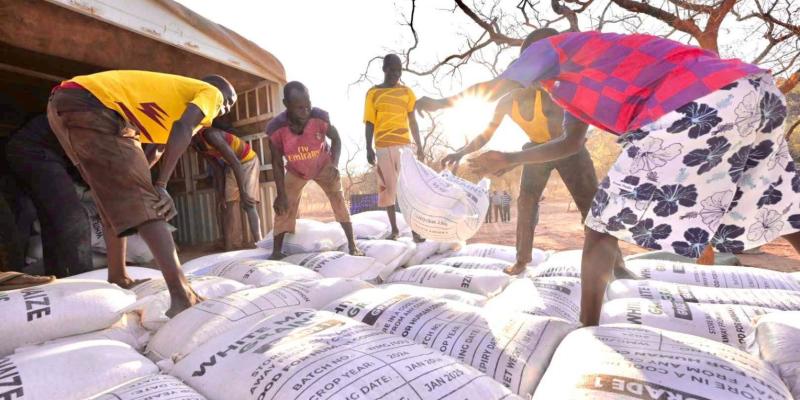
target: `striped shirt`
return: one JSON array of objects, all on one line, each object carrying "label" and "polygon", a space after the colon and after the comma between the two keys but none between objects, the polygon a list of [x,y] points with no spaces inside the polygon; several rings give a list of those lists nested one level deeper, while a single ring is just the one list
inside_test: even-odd
[{"label": "striped shirt", "polygon": [[[236,136],[228,132],[223,132],[225,141],[233,150],[236,156],[240,161],[242,163],[252,160],[256,157],[256,153],[252,149],[250,145]],[[207,141],[205,137],[205,128],[197,134],[198,139],[195,149],[203,155],[214,159],[222,164],[226,163],[220,152]]]},{"label": "striped shirt", "polygon": [[376,147],[388,147],[398,145],[405,145],[411,143],[409,127],[408,113],[413,112],[416,100],[414,93],[409,87],[399,86],[388,88],[381,88],[376,86],[370,89],[367,93],[365,102],[364,121],[374,124],[374,139]]}]

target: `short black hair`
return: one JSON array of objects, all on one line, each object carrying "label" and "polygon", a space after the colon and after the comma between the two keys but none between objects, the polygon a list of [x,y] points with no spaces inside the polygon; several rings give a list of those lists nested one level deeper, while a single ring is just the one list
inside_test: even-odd
[{"label": "short black hair", "polygon": [[224,95],[230,95],[235,96],[236,94],[235,90],[233,86],[227,79],[222,76],[218,75],[209,75],[202,78],[201,80],[214,86],[220,90]]},{"label": "short black hair", "polygon": [[291,93],[298,90],[307,93],[308,89],[304,84],[298,81],[291,81],[286,84],[283,89],[283,95],[285,99],[288,99]]},{"label": "short black hair", "polygon": [[400,57],[395,54],[388,54],[383,57],[383,67],[385,68],[390,61],[395,61],[399,64],[402,64]]},{"label": "short black hair", "polygon": [[550,28],[541,28],[535,30],[528,35],[524,40],[521,46],[521,50],[525,49],[533,43],[542,39],[560,34],[557,30]]}]

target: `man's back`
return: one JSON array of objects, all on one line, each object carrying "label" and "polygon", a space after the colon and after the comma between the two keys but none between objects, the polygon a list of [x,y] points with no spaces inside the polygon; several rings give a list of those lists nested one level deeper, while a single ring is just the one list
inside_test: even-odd
[{"label": "man's back", "polygon": [[163,144],[167,142],[173,123],[180,118],[189,103],[196,105],[204,115],[201,125],[209,128],[214,118],[219,114],[223,103],[223,94],[211,84],[198,80],[181,76],[147,71],[135,71],[121,70],[102,72],[90,75],[78,76],[70,80],[92,93],[104,106],[115,111],[139,130],[142,142]]}]

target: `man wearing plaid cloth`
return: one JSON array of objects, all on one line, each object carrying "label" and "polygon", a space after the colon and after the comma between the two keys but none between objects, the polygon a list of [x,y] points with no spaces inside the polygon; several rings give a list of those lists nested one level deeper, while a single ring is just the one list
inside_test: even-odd
[{"label": "man wearing plaid cloth", "polygon": [[461,94],[440,100],[421,98],[416,108],[431,111],[450,106],[461,96],[487,92],[494,99],[521,87],[539,86],[547,90],[555,102],[565,109],[563,136],[544,145],[514,153],[488,152],[470,161],[475,172],[496,173],[518,165],[548,162],[574,154],[583,145],[588,123],[619,136],[624,150],[599,187],[587,219],[582,265],[581,321],[586,325],[597,325],[605,287],[613,274],[626,272],[617,239],[625,240],[649,249],[666,250],[696,259],[709,244],[719,251],[738,253],[784,236],[800,253],[800,177],[789,154],[782,127],[786,114],[785,100],[768,71],[735,59],[722,60],[713,52],[654,36],[590,32],[568,32],[535,42],[497,79],[474,85]]}]

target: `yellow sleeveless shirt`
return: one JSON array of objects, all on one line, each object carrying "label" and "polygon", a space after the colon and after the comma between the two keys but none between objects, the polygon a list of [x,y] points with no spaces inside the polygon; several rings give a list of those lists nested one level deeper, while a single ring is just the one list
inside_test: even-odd
[{"label": "yellow sleeveless shirt", "polygon": [[512,120],[522,128],[532,142],[539,144],[550,141],[553,137],[548,126],[548,120],[543,111],[542,104],[542,90],[537,90],[535,94],[533,121],[527,120],[521,113],[518,99],[514,98],[512,102],[512,108],[510,116]]}]

